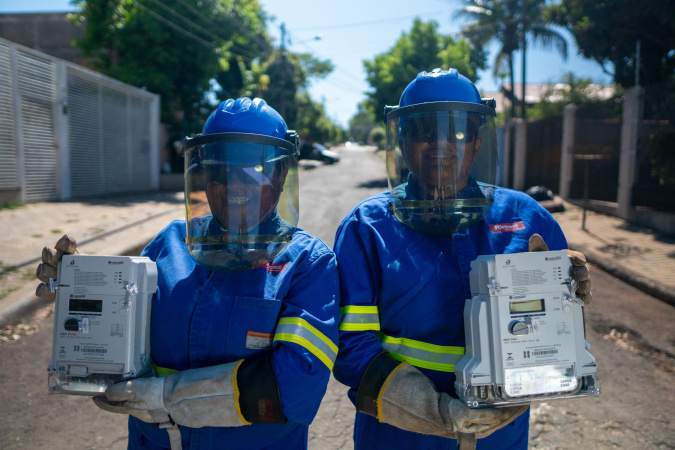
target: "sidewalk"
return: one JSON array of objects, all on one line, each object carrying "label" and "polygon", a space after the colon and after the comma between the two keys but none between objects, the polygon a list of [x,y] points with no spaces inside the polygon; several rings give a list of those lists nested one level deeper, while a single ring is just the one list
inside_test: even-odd
[{"label": "sidewalk", "polygon": [[619,279],[675,307],[675,236],[664,236],[649,228],[633,224],[609,215],[587,211],[586,220],[586,230],[582,230],[583,208],[562,201],[566,211],[552,214],[562,227],[571,249],[583,252],[589,261]]},{"label": "sidewalk", "polygon": [[45,303],[33,295],[39,282],[35,277],[36,268],[41,261],[42,247],[53,246],[63,234],[69,233],[77,239],[79,252],[92,255],[138,255],[146,244],[163,228],[175,219],[185,219],[184,193],[154,192],[124,196],[111,196],[107,198],[95,198],[78,202],[46,202],[27,204],[15,209],[0,209],[0,227],[3,231],[0,237],[0,329],[25,313]]},{"label": "sidewalk", "polygon": [[[0,238],[0,329],[31,309],[44,303],[34,297],[34,291],[38,283],[34,274],[44,246],[53,246],[64,233],[71,233],[78,241],[78,247],[83,254],[138,255],[145,244],[172,220],[184,218],[183,193],[156,192],[140,195],[122,196],[78,202],[48,202],[29,204],[13,209],[0,209],[0,229],[4,230]],[[613,217],[588,211],[586,222],[587,232],[581,229],[582,209],[563,201],[566,211],[554,214],[567,236],[570,248],[584,252],[588,260],[615,276],[675,306],[675,238],[662,237],[647,228],[639,227]]]}]

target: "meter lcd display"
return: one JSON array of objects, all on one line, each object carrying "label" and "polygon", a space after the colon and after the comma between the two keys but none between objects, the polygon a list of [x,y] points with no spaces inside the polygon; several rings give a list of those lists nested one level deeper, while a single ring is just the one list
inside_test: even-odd
[{"label": "meter lcd display", "polygon": [[510,302],[509,305],[510,313],[513,314],[530,313],[541,312],[545,311],[543,299],[538,299],[536,300],[530,300],[514,302]]},{"label": "meter lcd display", "polygon": [[75,299],[69,299],[69,311],[72,312],[102,313],[102,300]]}]

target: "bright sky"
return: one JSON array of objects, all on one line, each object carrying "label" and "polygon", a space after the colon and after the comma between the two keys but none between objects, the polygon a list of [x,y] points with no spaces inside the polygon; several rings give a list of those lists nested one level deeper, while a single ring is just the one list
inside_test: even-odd
[{"label": "bright sky", "polygon": [[[313,0],[259,0],[265,10],[275,18],[267,25],[276,45],[279,45],[280,25],[284,22],[291,42],[288,47],[294,52],[309,52],[321,59],[330,59],[335,66],[334,72],[325,79],[314,82],[310,88],[310,94],[315,100],[323,103],[329,116],[338,123],[346,127],[351,116],[356,113],[358,104],[365,99],[364,93],[368,90],[362,60],[368,60],[392,47],[401,34],[410,31],[414,17],[419,17],[426,21],[433,19],[439,23],[439,31],[444,34],[454,34],[459,32],[462,24],[452,16],[461,3],[457,0]],[[611,78],[602,72],[597,64],[576,55],[577,49],[570,34],[559,29],[567,37],[569,55],[566,62],[553,50],[543,50],[531,47],[527,54],[527,82],[558,82],[564,73],[572,71],[576,76],[590,78],[597,83],[611,83]],[[0,13],[17,12],[51,12],[72,10],[68,0],[0,0]],[[478,86],[482,93],[498,91],[499,81],[494,79],[491,68],[481,74]],[[516,54],[516,82],[520,82],[520,54]],[[497,45],[491,45],[489,63],[493,62]],[[164,4],[171,5],[172,0],[163,0]],[[314,38],[321,34],[320,41]],[[397,97],[391,103],[398,103]]]}]

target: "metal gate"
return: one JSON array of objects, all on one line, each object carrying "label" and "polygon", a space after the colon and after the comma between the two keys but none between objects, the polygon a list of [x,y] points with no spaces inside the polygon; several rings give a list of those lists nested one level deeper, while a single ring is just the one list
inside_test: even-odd
[{"label": "metal gate", "polygon": [[15,199],[22,202],[51,200],[153,190],[159,188],[158,146],[159,124],[159,96],[125,84],[78,66],[4,40],[0,40],[0,131],[3,137],[0,148],[0,199],[14,193]]}]

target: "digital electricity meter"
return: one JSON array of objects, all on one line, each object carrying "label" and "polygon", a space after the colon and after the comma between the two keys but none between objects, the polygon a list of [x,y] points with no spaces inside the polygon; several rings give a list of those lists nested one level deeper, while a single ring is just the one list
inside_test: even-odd
[{"label": "digital electricity meter", "polygon": [[464,315],[466,353],[455,367],[455,388],[458,395],[469,407],[508,406],[546,400],[600,395],[600,386],[595,359],[588,351],[589,345],[585,340],[583,310],[583,302],[575,297],[576,283],[571,277],[572,267],[569,257],[564,250],[481,256],[471,263],[470,282],[472,298],[466,301]]},{"label": "digital electricity meter", "polygon": [[101,395],[110,384],[140,376],[151,370],[150,349],[150,323],[152,296],[157,290],[157,265],[147,257],[64,255],[58,265],[51,363],[48,369],[48,387],[50,393],[84,395]]}]

